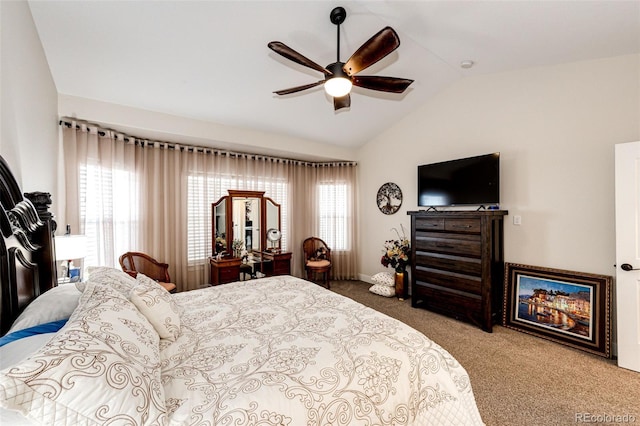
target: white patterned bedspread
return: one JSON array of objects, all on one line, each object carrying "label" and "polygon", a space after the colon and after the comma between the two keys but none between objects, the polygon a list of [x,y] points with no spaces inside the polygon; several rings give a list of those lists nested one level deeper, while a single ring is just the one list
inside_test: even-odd
[{"label": "white patterned bedspread", "polygon": [[467,373],[449,353],[417,331],[398,321],[347,298],[295,277],[282,276],[229,284],[176,294],[175,299],[182,308],[182,334],[175,342],[161,341],[162,380],[171,425],[445,425],[482,425]]}]

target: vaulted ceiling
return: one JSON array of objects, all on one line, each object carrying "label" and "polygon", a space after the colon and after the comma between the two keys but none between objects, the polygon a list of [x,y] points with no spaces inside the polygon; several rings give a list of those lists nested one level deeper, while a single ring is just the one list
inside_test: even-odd
[{"label": "vaulted ceiling", "polygon": [[[358,147],[407,115],[458,79],[483,74],[635,53],[640,53],[640,1],[207,1],[46,1],[28,1],[59,94],[87,98],[195,119],[306,138],[313,141],[349,147]],[[323,74],[290,62],[266,48],[268,42],[278,40],[323,66],[336,61],[336,28],[328,16],[334,6],[344,6],[348,15],[341,27],[341,61],[345,61],[363,42],[388,24],[396,30],[401,40],[400,48],[361,74],[409,78],[416,81],[401,95],[354,88],[350,108],[334,112],[332,101],[321,86],[281,98],[271,92],[323,79]],[[461,61],[474,61],[472,68],[461,68]]]}]

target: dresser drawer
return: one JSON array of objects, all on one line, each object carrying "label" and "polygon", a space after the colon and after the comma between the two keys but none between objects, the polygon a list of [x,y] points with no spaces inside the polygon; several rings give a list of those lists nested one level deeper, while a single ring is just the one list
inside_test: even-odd
[{"label": "dresser drawer", "polygon": [[418,265],[433,269],[437,269],[460,273],[468,275],[480,276],[482,271],[482,266],[480,258],[472,258],[449,255],[431,252],[416,252],[416,265]]},{"label": "dresser drawer", "polygon": [[415,223],[416,229],[417,231],[424,230],[428,231],[431,230],[445,230],[445,218],[416,218]]},{"label": "dresser drawer", "polygon": [[462,256],[481,257],[481,243],[479,235],[468,236],[468,238],[457,238],[453,235],[433,233],[425,233],[420,235],[416,235],[415,249],[417,254],[418,251],[436,252],[461,255]]},{"label": "dresser drawer", "polygon": [[447,271],[428,268],[421,266],[416,269],[416,284],[428,284],[437,285],[448,289],[466,293],[473,295],[480,295],[482,288],[482,279],[478,276],[468,275]]},{"label": "dresser drawer", "polygon": [[276,275],[290,275],[290,265],[289,260],[285,262],[282,261],[274,263],[274,267],[273,274]]},{"label": "dresser drawer", "polygon": [[462,295],[454,292],[450,292],[437,286],[425,285],[417,285],[412,290],[412,304],[414,307],[419,304],[432,310],[450,316],[460,319],[464,319],[471,322],[478,323],[482,312],[482,302],[480,297]]},{"label": "dresser drawer", "polygon": [[443,231],[454,232],[479,233],[481,228],[481,221],[477,218],[457,218],[435,217],[431,217],[427,218],[416,218],[415,225],[417,231]]},{"label": "dresser drawer", "polygon": [[240,266],[234,266],[232,267],[223,268],[219,270],[219,275],[220,283],[227,283],[239,280]]},{"label": "dresser drawer", "polygon": [[456,232],[475,233],[479,233],[481,228],[481,223],[480,219],[474,218],[447,218],[444,222],[444,231]]}]

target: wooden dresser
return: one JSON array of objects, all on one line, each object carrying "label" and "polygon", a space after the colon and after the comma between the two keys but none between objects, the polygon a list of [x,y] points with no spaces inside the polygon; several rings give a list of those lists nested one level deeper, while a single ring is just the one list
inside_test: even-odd
[{"label": "wooden dresser", "polygon": [[210,267],[210,285],[216,285],[233,282],[239,280],[241,260],[242,259],[234,257],[219,259],[219,260],[214,257],[209,257]]},{"label": "wooden dresser", "polygon": [[274,251],[263,251],[261,255],[264,262],[263,267],[263,271],[267,276],[278,275],[291,275],[291,268],[290,266],[292,254],[291,252]]},{"label": "wooden dresser", "polygon": [[411,244],[412,248],[411,285],[412,307],[422,307],[478,325],[485,331],[491,332],[493,323],[499,321],[502,307],[504,259],[503,246],[503,218],[509,212],[502,210],[490,210],[486,211],[451,211],[435,212],[417,211],[407,212],[411,217]]},{"label": "wooden dresser", "polygon": [[[250,267],[248,274],[252,274],[258,271],[268,276],[279,275],[291,275],[290,263],[292,255],[292,252],[279,252],[265,251],[259,254],[258,259],[255,263],[258,266]],[[240,280],[241,267],[249,265],[242,263],[242,259],[235,257],[223,258],[219,260],[214,257],[209,257],[210,269],[210,285],[216,285],[228,283]]]}]

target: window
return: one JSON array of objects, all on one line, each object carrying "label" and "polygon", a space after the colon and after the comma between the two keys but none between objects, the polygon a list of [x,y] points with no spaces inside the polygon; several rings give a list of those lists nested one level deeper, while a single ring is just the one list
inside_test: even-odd
[{"label": "window", "polygon": [[332,250],[350,250],[350,243],[347,232],[350,216],[348,205],[348,201],[351,196],[351,187],[346,183],[323,183],[318,186],[319,218],[319,235],[321,239],[325,241]]},{"label": "window", "polygon": [[[74,234],[82,233],[87,236],[88,249],[85,264],[118,267],[118,258],[124,252],[134,250],[156,253],[175,264],[173,273],[186,289],[195,288],[195,282],[207,275],[208,258],[211,254],[211,205],[230,189],[260,191],[281,206],[281,249],[288,251],[297,250],[292,246],[289,214],[294,211],[305,214],[310,206],[322,206],[301,219],[301,234],[311,233],[323,237],[344,260],[342,276],[351,277],[356,273],[357,259],[353,251],[355,232],[354,224],[356,208],[354,197],[357,187],[355,163],[312,163],[222,151],[141,139],[80,121],[61,121],[63,149],[75,154],[64,157],[76,161],[77,166],[65,164],[65,183],[75,186],[66,193],[65,208]],[[290,198],[293,193],[305,193],[295,203]],[[306,194],[314,198],[311,203]]]},{"label": "window", "polygon": [[87,236],[87,254],[85,258],[85,264],[92,265],[108,265],[116,267],[119,255],[137,246],[136,236],[138,231],[139,217],[136,177],[134,173],[120,169],[112,169],[95,164],[79,167],[80,223],[84,223],[84,230],[72,230],[72,234],[81,232]]}]

